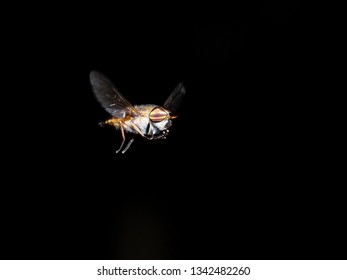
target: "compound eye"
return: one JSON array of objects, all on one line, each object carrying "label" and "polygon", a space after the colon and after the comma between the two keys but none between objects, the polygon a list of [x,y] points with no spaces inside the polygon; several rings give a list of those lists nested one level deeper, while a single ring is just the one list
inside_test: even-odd
[{"label": "compound eye", "polygon": [[163,108],[157,107],[150,112],[149,117],[152,122],[160,122],[164,120],[169,118],[169,113],[165,110]]}]

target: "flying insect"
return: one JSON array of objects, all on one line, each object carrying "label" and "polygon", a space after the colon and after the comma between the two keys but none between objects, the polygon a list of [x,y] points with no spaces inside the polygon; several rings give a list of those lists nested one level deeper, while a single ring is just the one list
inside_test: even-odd
[{"label": "flying insect", "polygon": [[[120,152],[125,153],[133,142],[136,136],[139,135],[149,140],[158,139],[166,139],[169,132],[169,128],[172,124],[172,120],[177,117],[177,112],[182,102],[182,99],[186,92],[185,86],[181,83],[178,84],[161,107],[155,104],[133,105],[124,97],[109,79],[98,71],[91,71],[90,78],[92,89],[97,100],[100,104],[111,116],[111,118],[99,124],[102,125],[110,125],[121,131],[122,141],[120,146],[116,153]],[[123,148],[126,140],[125,133],[131,134],[131,137],[124,149]]]}]

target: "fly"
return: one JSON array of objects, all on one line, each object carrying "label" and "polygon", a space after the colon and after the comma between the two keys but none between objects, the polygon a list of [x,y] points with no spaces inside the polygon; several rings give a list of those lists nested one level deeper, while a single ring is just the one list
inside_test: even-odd
[{"label": "fly", "polygon": [[[90,74],[90,80],[95,97],[101,105],[112,117],[101,124],[104,125],[104,124],[113,126],[121,131],[122,139],[121,145],[116,152],[120,152],[125,153],[133,142],[137,134],[149,140],[158,139],[166,139],[169,132],[169,128],[172,124],[172,120],[177,117],[176,113],[182,101],[182,98],[186,91],[182,82],[178,84],[162,106],[152,104],[138,105],[133,105],[119,92],[111,81],[101,73],[93,70]],[[130,133],[132,136],[123,150],[123,147],[126,140],[125,133]]]}]

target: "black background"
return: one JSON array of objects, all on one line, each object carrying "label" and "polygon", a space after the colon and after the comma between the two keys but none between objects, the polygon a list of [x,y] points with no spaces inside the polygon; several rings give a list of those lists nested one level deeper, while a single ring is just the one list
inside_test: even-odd
[{"label": "black background", "polygon": [[[308,19],[309,15],[298,1],[264,1],[254,4],[233,4],[216,14],[218,21],[211,19],[213,12],[188,11],[185,7],[164,8],[154,7],[145,13],[140,6],[125,12],[117,7],[97,6],[91,15],[65,6],[60,14],[55,8],[46,9],[38,16],[28,13],[13,31],[10,21],[8,32],[13,40],[3,55],[10,61],[4,85],[7,91],[3,104],[3,160],[1,196],[2,221],[0,255],[2,259],[324,259],[337,258],[336,252],[346,247],[343,237],[340,196],[334,173],[339,171],[329,159],[331,151],[324,146],[328,141],[325,114],[329,109],[318,92],[321,81],[311,78],[316,65],[311,37],[316,24]],[[90,70],[97,70],[109,77],[132,104],[162,104],[178,82],[183,82],[187,90],[181,113],[174,122],[167,140],[150,141],[138,137],[125,155],[115,153],[121,142],[120,132],[108,127],[100,128],[98,123],[110,118],[93,97],[89,81]]]}]

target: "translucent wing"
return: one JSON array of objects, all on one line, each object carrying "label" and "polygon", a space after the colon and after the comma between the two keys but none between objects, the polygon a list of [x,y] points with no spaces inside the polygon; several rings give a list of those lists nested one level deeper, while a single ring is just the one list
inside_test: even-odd
[{"label": "translucent wing", "polygon": [[104,109],[113,116],[118,118],[122,118],[128,115],[134,116],[138,114],[138,112],[124,96],[118,91],[110,80],[102,74],[96,71],[92,71],[90,74],[90,80],[95,97]]},{"label": "translucent wing", "polygon": [[184,94],[185,96],[186,90],[183,84],[184,83],[179,83],[170,95],[165,102],[163,106],[164,108],[169,110],[171,113],[176,114],[178,110],[181,105]]}]

